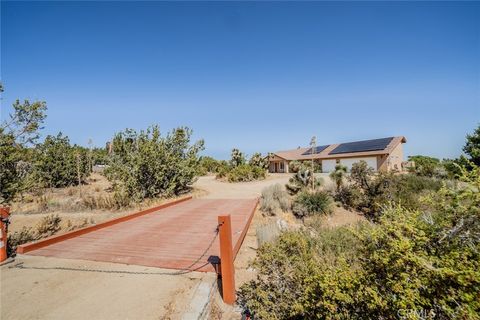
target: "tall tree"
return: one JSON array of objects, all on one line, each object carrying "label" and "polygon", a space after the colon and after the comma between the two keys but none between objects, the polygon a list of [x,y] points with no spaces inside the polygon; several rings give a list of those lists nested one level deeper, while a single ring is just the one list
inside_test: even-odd
[{"label": "tall tree", "polygon": [[8,121],[4,121],[0,126],[0,204],[9,204],[22,189],[23,183],[23,177],[21,168],[22,156],[25,149],[25,145],[35,143],[39,136],[39,131],[46,117],[46,113],[47,107],[45,102],[36,101],[38,102],[31,103],[26,99],[22,105],[18,99],[13,105],[13,111]]},{"label": "tall tree", "polygon": [[472,134],[468,134],[466,137],[466,143],[463,149],[464,152],[469,156],[471,161],[475,163],[476,165],[480,165],[480,125],[479,125]]}]

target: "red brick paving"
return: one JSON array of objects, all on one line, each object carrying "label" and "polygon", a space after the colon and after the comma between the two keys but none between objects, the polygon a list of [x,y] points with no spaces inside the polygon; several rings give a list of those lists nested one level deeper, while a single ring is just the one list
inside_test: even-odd
[{"label": "red brick paving", "polygon": [[[243,200],[235,199],[193,199],[140,217],[44,247],[27,253],[31,255],[110,262],[140,265],[174,269],[182,269],[190,266],[203,252],[208,246],[215,234],[218,215],[231,214],[232,220],[233,246],[239,246],[240,236],[242,232],[246,227],[256,205],[256,199]],[[215,271],[208,261],[208,256],[219,256],[218,236],[214,244],[204,257],[190,269],[202,271]]]}]

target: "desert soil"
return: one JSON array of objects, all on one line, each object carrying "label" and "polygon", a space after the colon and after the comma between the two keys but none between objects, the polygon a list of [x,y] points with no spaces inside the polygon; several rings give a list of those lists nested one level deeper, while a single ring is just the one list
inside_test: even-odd
[{"label": "desert soil", "polygon": [[[164,269],[89,261],[29,256],[19,256],[11,263],[2,266],[0,270],[1,289],[0,298],[0,319],[180,319],[187,310],[195,290],[202,281],[211,283],[215,283],[215,275],[210,273],[190,273],[182,276],[133,274],[138,271],[157,272],[169,271]],[[250,198],[259,197],[263,188],[276,183],[285,184],[291,175],[283,174],[273,174],[263,181],[232,184],[215,180],[212,176],[201,177],[195,184],[194,196],[202,198]],[[258,247],[256,232],[258,226],[267,223],[275,223],[278,218],[264,217],[258,209],[235,261],[237,287],[255,276],[255,271],[249,267]],[[95,223],[135,211],[138,208],[116,212],[100,210],[74,212],[67,206],[57,208],[48,213],[22,213],[13,215],[12,228],[18,230],[24,226],[34,226],[43,215],[54,213],[58,214],[65,220],[80,221],[93,218]],[[352,223],[361,219],[357,214],[337,208],[333,216],[324,219],[326,225],[334,226]],[[238,319],[239,311],[222,305],[217,293],[213,307],[217,319]],[[103,270],[120,270],[131,273],[105,273],[54,269],[57,267]],[[288,216],[281,216],[288,224],[295,225],[295,218]],[[11,268],[22,261],[24,266],[40,269],[27,269]],[[104,189],[95,187],[96,192],[104,192],[108,186],[104,185]],[[328,185],[330,183],[328,177],[324,177]]]}]

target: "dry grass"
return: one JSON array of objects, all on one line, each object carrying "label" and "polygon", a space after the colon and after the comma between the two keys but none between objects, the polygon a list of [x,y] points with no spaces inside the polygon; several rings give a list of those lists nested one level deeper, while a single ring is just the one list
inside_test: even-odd
[{"label": "dry grass", "polygon": [[270,242],[272,242],[278,238],[281,232],[277,222],[270,220],[271,221],[257,226],[256,229],[256,235],[259,247],[264,244]]},{"label": "dry grass", "polygon": [[73,212],[86,209],[92,210],[97,209],[112,209],[116,208],[112,204],[113,193],[110,184],[106,178],[97,173],[93,173],[87,180],[87,185],[75,186],[65,188],[51,189],[24,194],[19,201],[13,203],[11,211],[17,214],[33,214],[55,212]]}]

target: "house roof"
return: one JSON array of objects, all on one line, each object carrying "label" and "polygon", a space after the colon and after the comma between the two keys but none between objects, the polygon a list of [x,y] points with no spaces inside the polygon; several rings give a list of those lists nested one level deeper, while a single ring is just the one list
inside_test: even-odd
[{"label": "house roof", "polygon": [[312,148],[308,147],[300,148],[289,150],[274,152],[273,154],[285,160],[300,160],[323,159],[357,157],[374,156],[386,154],[390,154],[400,143],[406,143],[406,138],[403,136],[399,136],[395,137],[391,137],[371,140],[366,140],[322,146],[317,147],[312,155]]}]

